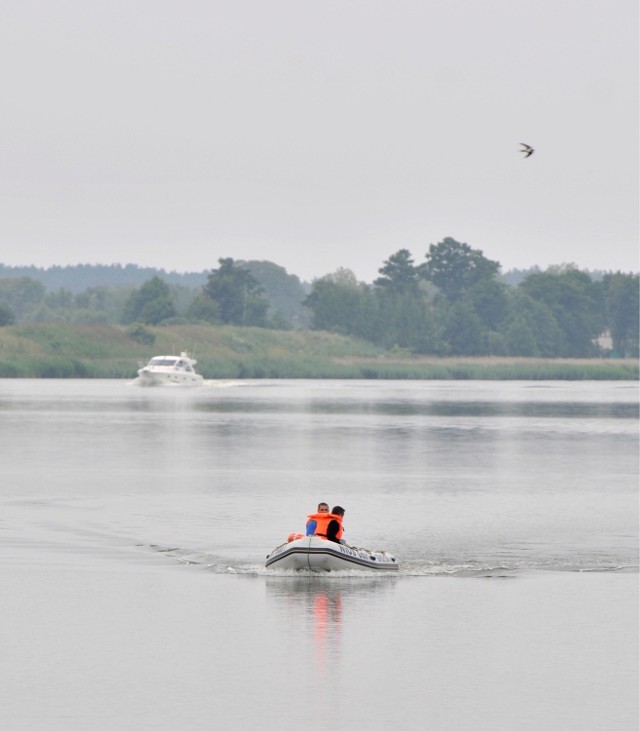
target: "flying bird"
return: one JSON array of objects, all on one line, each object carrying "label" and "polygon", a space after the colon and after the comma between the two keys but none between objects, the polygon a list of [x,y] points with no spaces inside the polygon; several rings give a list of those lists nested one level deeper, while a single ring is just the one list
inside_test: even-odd
[{"label": "flying bird", "polygon": [[523,149],[520,151],[524,153],[525,158],[530,156],[533,154],[534,150],[530,145],[524,143],[520,143]]}]

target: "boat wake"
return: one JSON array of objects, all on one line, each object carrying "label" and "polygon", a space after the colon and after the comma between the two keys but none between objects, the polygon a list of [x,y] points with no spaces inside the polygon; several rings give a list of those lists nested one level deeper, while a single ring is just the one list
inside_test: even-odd
[{"label": "boat wake", "polygon": [[[546,572],[607,573],[638,573],[638,565],[624,565],[604,560],[596,560],[586,563],[584,559],[571,561],[559,558],[552,560],[548,558],[506,561],[479,560],[475,561],[454,559],[430,560],[414,558],[410,560],[400,560],[400,565],[393,575],[415,578],[424,577],[491,578],[514,578],[524,573],[536,571]],[[178,563],[196,567],[216,574],[282,577],[310,576],[363,577],[372,578],[371,570],[356,568],[345,570],[318,573],[314,571],[276,568],[266,568],[263,563],[222,556],[199,550],[149,544],[140,544],[137,548],[161,554]]]}]

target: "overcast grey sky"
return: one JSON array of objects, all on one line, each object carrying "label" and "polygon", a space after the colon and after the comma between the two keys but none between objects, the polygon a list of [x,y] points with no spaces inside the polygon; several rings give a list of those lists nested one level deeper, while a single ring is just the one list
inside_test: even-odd
[{"label": "overcast grey sky", "polygon": [[[133,263],[184,272],[215,268],[219,257],[271,260],[307,281],[346,266],[361,280],[371,281],[387,257],[404,247],[421,263],[430,244],[449,236],[477,248],[506,269],[571,262],[588,269],[638,271],[638,0],[165,0],[2,0],[0,7],[0,59],[2,98],[0,121],[0,263],[9,264]],[[537,150],[526,160],[519,152],[520,141]]]}]

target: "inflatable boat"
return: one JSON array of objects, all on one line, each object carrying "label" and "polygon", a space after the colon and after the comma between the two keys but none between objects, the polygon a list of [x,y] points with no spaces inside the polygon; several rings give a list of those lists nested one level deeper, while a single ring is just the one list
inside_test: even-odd
[{"label": "inflatable boat", "polygon": [[353,547],[314,536],[303,536],[298,534],[290,536],[291,540],[275,548],[266,558],[266,567],[291,570],[332,571],[340,570],[369,569],[379,571],[398,571],[398,564],[394,556],[384,551],[366,549]]}]

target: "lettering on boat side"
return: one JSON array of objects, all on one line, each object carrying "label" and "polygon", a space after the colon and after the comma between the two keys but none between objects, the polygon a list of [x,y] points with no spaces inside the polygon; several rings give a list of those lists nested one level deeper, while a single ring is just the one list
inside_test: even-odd
[{"label": "lettering on boat side", "polygon": [[370,561],[377,561],[381,563],[391,563],[392,561],[390,557],[383,553],[370,553],[362,549],[355,550],[347,546],[339,544],[339,550],[345,554],[353,557]]},{"label": "lettering on boat side", "polygon": [[363,551],[358,551],[354,550],[347,546],[338,543],[339,550],[343,553],[350,556],[365,559],[369,559],[369,555]]}]

